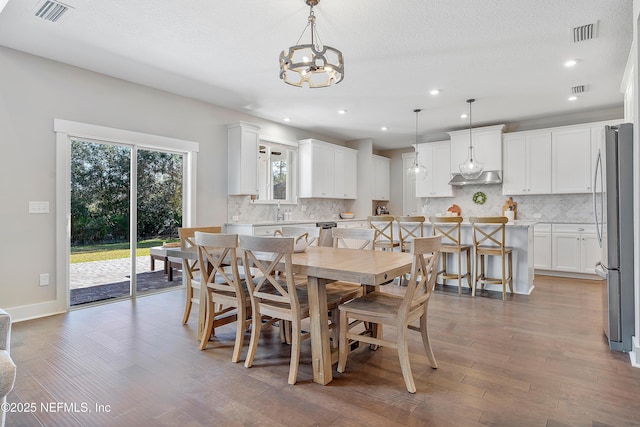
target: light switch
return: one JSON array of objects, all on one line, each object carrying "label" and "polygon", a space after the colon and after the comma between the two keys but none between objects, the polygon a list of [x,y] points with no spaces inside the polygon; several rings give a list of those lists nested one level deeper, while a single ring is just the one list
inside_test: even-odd
[{"label": "light switch", "polygon": [[40,273],[39,285],[42,286],[48,286],[49,284],[49,274],[47,273],[42,273],[41,275]]},{"label": "light switch", "polygon": [[47,201],[29,201],[29,213],[32,214],[48,214],[49,212],[49,202]]}]

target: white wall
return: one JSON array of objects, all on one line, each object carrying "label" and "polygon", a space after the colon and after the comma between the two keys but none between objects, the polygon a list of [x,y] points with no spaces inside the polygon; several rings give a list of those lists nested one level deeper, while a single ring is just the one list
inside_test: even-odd
[{"label": "white wall", "polygon": [[[262,134],[292,141],[312,137],[322,139],[326,138],[191,99],[171,94],[6,48],[0,46],[0,134],[3,160],[0,169],[0,221],[3,243],[0,247],[0,306],[14,312],[24,312],[26,307],[44,307],[56,298],[56,286],[65,286],[55,282],[55,179],[56,141],[52,126],[55,118],[194,141],[200,144],[198,159],[196,225],[225,223],[227,218],[227,124],[241,120],[261,125]],[[28,201],[49,201],[51,214],[28,214]],[[50,286],[39,287],[39,273],[50,273]],[[51,314],[36,310],[37,315]]]}]

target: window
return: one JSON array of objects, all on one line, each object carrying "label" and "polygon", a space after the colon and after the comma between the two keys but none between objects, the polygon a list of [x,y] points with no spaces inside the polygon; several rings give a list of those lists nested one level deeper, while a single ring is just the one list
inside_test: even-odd
[{"label": "window", "polygon": [[257,201],[262,202],[273,202],[277,201],[287,203],[293,203],[295,192],[293,188],[294,176],[295,170],[294,166],[295,158],[295,152],[292,148],[288,146],[267,141],[261,140],[259,144],[258,157],[258,196]]}]

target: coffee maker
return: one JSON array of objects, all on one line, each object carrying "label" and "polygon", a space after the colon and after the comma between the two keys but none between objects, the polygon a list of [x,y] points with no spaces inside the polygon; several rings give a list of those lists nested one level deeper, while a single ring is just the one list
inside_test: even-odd
[{"label": "coffee maker", "polygon": [[376,211],[376,215],[386,215],[389,213],[387,207],[385,206],[377,206]]}]

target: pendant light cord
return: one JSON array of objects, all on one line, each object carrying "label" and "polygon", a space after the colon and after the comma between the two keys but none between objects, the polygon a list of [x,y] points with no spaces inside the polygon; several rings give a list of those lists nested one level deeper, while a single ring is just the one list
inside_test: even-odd
[{"label": "pendant light cord", "polygon": [[467,101],[469,104],[469,133],[470,137],[469,144],[470,142],[469,149],[469,158],[472,163],[473,161],[473,152],[472,131],[472,103],[476,100],[474,99],[468,99]]}]

